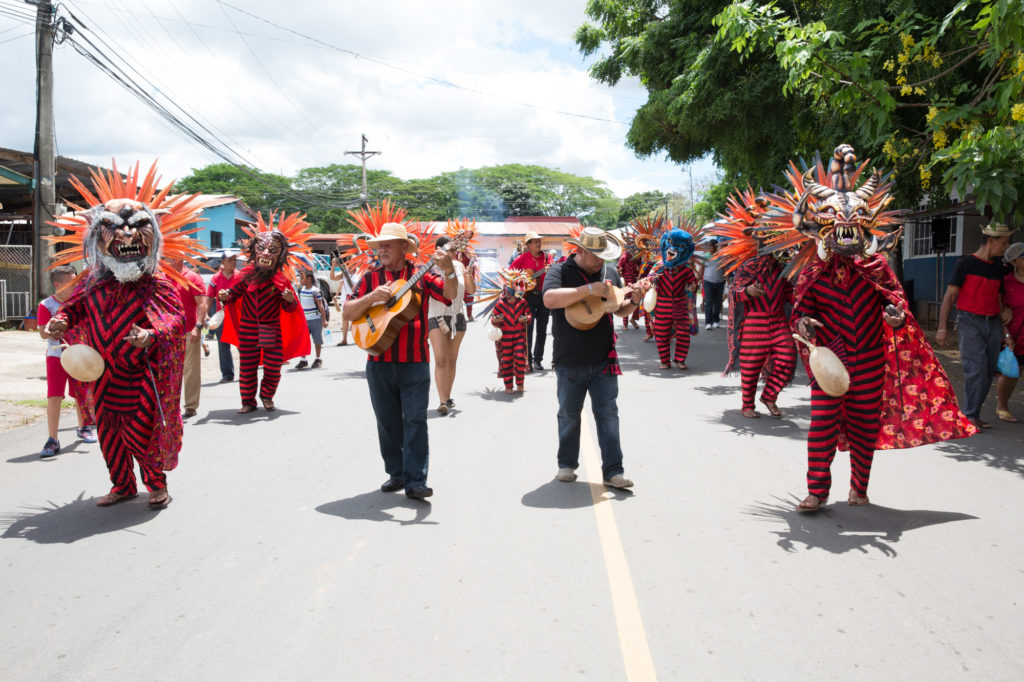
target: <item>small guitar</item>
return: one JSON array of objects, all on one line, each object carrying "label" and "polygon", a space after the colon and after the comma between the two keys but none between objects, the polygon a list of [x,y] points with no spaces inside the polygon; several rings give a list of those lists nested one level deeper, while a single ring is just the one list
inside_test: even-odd
[{"label": "small guitar", "polygon": [[468,242],[470,236],[459,233],[447,244],[438,250],[433,257],[413,274],[408,281],[399,279],[393,281],[394,293],[388,301],[372,305],[361,317],[351,322],[355,344],[372,355],[379,355],[385,352],[394,342],[401,328],[419,314],[422,302],[420,293],[414,290],[415,286],[433,265],[437,254],[463,248]]},{"label": "small guitar", "polygon": [[622,288],[612,286],[608,295],[604,296],[594,295],[589,296],[569,306],[565,310],[566,319],[572,327],[584,331],[592,328],[597,325],[601,318],[618,310],[623,304],[627,296],[631,294],[641,283],[646,281],[653,282],[660,276],[660,272],[645,278],[632,285]]}]

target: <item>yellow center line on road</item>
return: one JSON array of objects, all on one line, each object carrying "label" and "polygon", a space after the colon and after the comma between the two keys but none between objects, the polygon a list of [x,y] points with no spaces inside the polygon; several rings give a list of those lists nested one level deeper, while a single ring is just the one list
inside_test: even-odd
[{"label": "yellow center line on road", "polygon": [[591,433],[589,415],[583,415],[580,454],[588,479],[599,481],[589,485],[611,591],[612,601],[627,680],[631,682],[645,682],[658,680],[647,640],[633,583],[611,504],[608,504],[607,489],[599,482],[603,480],[600,456]]}]

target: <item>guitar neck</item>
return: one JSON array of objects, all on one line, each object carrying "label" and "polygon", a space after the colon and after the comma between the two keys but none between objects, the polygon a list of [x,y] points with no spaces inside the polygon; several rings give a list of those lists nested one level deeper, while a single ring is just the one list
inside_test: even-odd
[{"label": "guitar neck", "polygon": [[466,239],[461,237],[457,237],[444,246],[437,250],[433,256],[413,274],[401,288],[393,294],[392,298],[388,302],[388,307],[392,306],[414,287],[418,282],[430,269],[433,266],[437,256],[466,243]]}]

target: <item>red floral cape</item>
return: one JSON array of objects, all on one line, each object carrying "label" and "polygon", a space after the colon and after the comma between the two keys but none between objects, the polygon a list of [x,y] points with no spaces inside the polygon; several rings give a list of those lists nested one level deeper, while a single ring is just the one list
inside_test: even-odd
[{"label": "red floral cape", "polygon": [[[301,306],[297,306],[292,312],[281,309],[280,321],[282,338],[283,356],[286,361],[296,357],[308,355],[311,349],[310,333]],[[221,341],[234,345],[239,347],[238,330],[240,323],[240,309],[236,301],[224,307],[225,311]],[[287,289],[295,293],[290,283],[283,274],[278,273],[269,281],[279,293]],[[258,282],[244,280],[253,269],[249,264],[240,273],[244,277],[237,286],[259,287]],[[262,363],[262,350],[260,359]]]},{"label": "red floral cape", "polygon": [[[910,309],[901,287],[884,256],[879,254],[871,258],[845,259],[851,273],[869,282],[888,302],[901,308],[906,313],[906,322],[898,329],[885,324],[885,360],[886,368],[879,419],[881,426],[875,445],[876,449],[902,449],[974,435],[978,431],[960,410],[950,381]],[[819,276],[831,276],[837,256],[828,261],[816,261],[802,270],[796,283],[794,309]],[[842,422],[839,429],[839,449],[848,450],[848,440]],[[801,356],[806,359],[808,350],[800,345]],[[840,421],[846,421],[841,412]]]}]

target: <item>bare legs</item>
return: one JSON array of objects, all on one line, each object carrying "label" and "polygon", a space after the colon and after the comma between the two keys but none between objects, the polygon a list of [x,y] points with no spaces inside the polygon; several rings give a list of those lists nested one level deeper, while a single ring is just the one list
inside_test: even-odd
[{"label": "bare legs", "polygon": [[440,401],[443,405],[451,398],[451,393],[456,373],[456,366],[459,351],[465,332],[456,332],[455,337],[451,338],[439,329],[429,331],[429,338],[434,355],[435,365],[435,383]]},{"label": "bare legs", "polygon": [[1001,375],[997,378],[997,416],[1004,421],[1019,421],[1010,413],[1008,403],[1019,379],[1014,379]]}]

